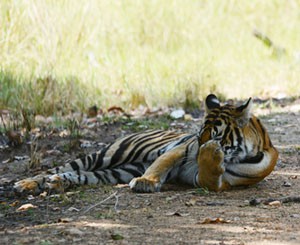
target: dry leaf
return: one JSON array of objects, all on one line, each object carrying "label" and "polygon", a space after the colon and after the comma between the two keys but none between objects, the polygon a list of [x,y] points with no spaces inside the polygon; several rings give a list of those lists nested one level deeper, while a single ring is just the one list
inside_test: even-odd
[{"label": "dry leaf", "polygon": [[297,179],[299,177],[296,175],[292,175],[288,178],[291,179]]},{"label": "dry leaf", "polygon": [[111,234],[111,238],[114,240],[121,240],[125,238],[121,235],[119,234]]},{"label": "dry leaf", "polygon": [[19,201],[16,201],[10,204],[11,207],[16,207],[19,203]]},{"label": "dry leaf", "polygon": [[47,196],[47,192],[46,191],[42,192],[39,196],[39,197],[44,198]]},{"label": "dry leaf", "polygon": [[229,223],[232,221],[230,220],[226,220],[222,218],[205,218],[203,221],[198,223],[199,224],[216,224],[225,223]]},{"label": "dry leaf", "polygon": [[69,131],[65,129],[66,130],[61,131],[59,134],[59,136],[63,138],[70,135],[70,132]]},{"label": "dry leaf", "polygon": [[87,114],[88,118],[93,118],[97,116],[98,110],[97,106],[95,105],[91,107],[88,109],[88,110]]},{"label": "dry leaf", "polygon": [[197,200],[195,198],[191,198],[189,201],[185,202],[185,205],[188,206],[194,206],[196,204]]},{"label": "dry leaf", "polygon": [[275,201],[273,201],[267,204],[270,206],[278,207],[281,206],[281,202],[277,200]]},{"label": "dry leaf", "polygon": [[29,203],[30,204],[25,204],[18,208],[17,211],[26,211],[30,209],[35,209],[38,207],[34,205]]},{"label": "dry leaf", "polygon": [[58,223],[68,223],[74,220],[71,218],[59,218],[58,221]]},{"label": "dry leaf", "polygon": [[13,145],[17,146],[22,144],[23,143],[22,136],[19,132],[13,131],[11,131],[11,130],[6,133],[6,134],[9,139],[9,140]]},{"label": "dry leaf", "polygon": [[124,109],[120,107],[116,106],[113,106],[109,108],[108,109],[107,111],[109,112],[118,113],[125,113]]},{"label": "dry leaf", "polygon": [[119,189],[124,188],[129,188],[129,185],[127,184],[118,184],[115,186],[114,187]]}]

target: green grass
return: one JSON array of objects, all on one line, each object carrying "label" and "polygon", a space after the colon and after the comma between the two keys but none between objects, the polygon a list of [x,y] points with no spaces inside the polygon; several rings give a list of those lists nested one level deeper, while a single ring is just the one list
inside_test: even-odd
[{"label": "green grass", "polygon": [[[209,92],[214,92],[226,98],[243,98],[253,96],[277,96],[280,92],[291,96],[300,94],[300,31],[300,2],[296,0],[284,1],[234,0],[189,0],[185,1],[173,0],[138,0],[111,1],[105,0],[75,1],[29,0],[25,1],[3,0],[0,4],[0,108],[19,108],[23,106],[33,109],[38,113],[51,114],[61,111],[67,113],[72,110],[83,110],[95,104],[102,108],[118,105],[127,108],[134,108],[142,104],[150,107],[159,106],[197,105]],[[286,49],[283,53],[277,52],[277,48],[269,47],[252,35],[255,28],[272,39],[275,45]]]}]

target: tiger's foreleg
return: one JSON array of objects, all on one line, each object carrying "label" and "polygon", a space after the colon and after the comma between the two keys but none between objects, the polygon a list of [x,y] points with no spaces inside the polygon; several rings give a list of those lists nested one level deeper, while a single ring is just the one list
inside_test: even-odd
[{"label": "tiger's foreleg", "polygon": [[155,160],[149,168],[145,172],[141,177],[134,178],[130,181],[129,185],[132,190],[136,192],[155,192],[160,191],[162,185],[165,181],[167,174],[183,158],[185,154],[186,146],[182,145],[175,148],[165,153]]},{"label": "tiger's foreleg", "polygon": [[198,185],[213,191],[220,191],[226,189],[229,187],[228,183],[224,180],[223,175],[225,171],[224,160],[224,154],[219,143],[215,141],[211,140],[201,146],[198,153],[197,160],[199,169],[198,174]]},{"label": "tiger's foreleg", "polygon": [[220,191],[229,189],[234,186],[246,186],[258,183],[271,173],[275,166],[278,158],[278,151],[273,147],[270,148],[258,153],[258,156],[251,157],[242,162],[227,164],[225,169],[224,162],[224,154],[218,142],[210,141],[201,146],[199,152],[197,161],[198,161],[199,170],[198,175],[198,183],[201,187],[205,187],[213,191]]}]

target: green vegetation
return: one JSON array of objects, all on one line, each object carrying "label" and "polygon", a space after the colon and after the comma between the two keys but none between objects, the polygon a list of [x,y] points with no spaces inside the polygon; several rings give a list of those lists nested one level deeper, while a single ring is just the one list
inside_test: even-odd
[{"label": "green vegetation", "polygon": [[0,108],[16,108],[33,109],[35,113],[52,114],[58,111],[68,113],[73,110],[83,110],[95,104],[104,109],[114,105],[132,109],[142,104],[147,106],[196,105],[208,92],[214,92],[227,98],[240,98],[252,96],[275,96],[281,93],[292,95],[299,95],[300,89],[299,75],[300,67],[300,17],[299,12],[300,4],[298,0],[283,1],[279,0],[266,1],[252,0],[204,0],[198,1],[160,0],[88,1],[75,1],[29,0],[25,1],[1,0],[0,8]]},{"label": "green vegetation", "polygon": [[167,130],[170,126],[170,125],[173,120],[167,116],[163,115],[158,118],[154,118],[134,119],[135,120],[128,119],[124,119],[118,120],[123,123],[122,125],[122,129],[125,130],[130,130],[134,132],[137,132],[142,130],[157,129]]}]

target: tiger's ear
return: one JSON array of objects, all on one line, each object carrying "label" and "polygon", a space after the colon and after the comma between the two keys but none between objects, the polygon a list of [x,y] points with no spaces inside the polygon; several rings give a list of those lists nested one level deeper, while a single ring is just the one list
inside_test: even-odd
[{"label": "tiger's ear", "polygon": [[212,110],[216,108],[219,108],[220,106],[220,102],[217,97],[213,94],[211,94],[207,96],[205,102],[205,109],[207,114]]},{"label": "tiger's ear", "polygon": [[243,127],[246,126],[249,121],[251,117],[252,105],[252,98],[249,98],[245,103],[235,109],[236,116],[238,125],[239,127]]}]

